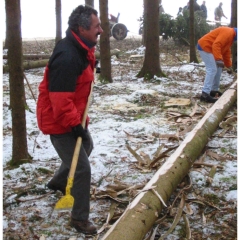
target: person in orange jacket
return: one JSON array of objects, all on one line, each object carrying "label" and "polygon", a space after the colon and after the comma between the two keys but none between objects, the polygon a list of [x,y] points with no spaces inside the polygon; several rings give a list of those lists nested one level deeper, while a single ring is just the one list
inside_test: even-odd
[{"label": "person in orange jacket", "polygon": [[223,67],[232,68],[231,53],[231,47],[234,41],[237,41],[237,28],[224,27],[220,27],[213,30],[198,40],[197,48],[201,57],[205,64],[206,70],[206,74],[204,82],[204,85],[202,89],[202,94],[199,100],[213,103],[217,101],[216,95],[220,97],[223,93],[219,92],[220,79]]}]

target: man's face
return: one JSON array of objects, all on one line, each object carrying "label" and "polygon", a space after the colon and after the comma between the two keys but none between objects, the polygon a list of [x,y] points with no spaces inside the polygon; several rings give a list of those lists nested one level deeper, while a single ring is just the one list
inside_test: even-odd
[{"label": "man's face", "polygon": [[103,29],[101,27],[99,18],[96,15],[92,14],[91,17],[91,25],[89,30],[85,29],[81,27],[79,27],[79,31],[80,35],[88,41],[92,43],[97,43],[98,35],[100,35],[103,31]]}]

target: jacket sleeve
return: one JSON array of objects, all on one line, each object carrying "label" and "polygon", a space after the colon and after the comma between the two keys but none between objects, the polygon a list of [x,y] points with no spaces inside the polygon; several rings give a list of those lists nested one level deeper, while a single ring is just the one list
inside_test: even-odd
[{"label": "jacket sleeve", "polygon": [[219,34],[213,43],[212,48],[212,52],[214,56],[215,60],[223,60],[223,58],[221,52],[222,47],[224,43],[223,36],[220,35],[222,34]]},{"label": "jacket sleeve", "polygon": [[[225,36],[228,34],[224,31],[223,31],[219,33],[217,37],[213,43],[212,48],[212,52],[214,56],[215,60],[223,60],[222,49],[227,45],[229,45],[229,38]],[[226,57],[230,57],[230,55],[226,54],[228,55],[225,55],[225,60],[226,58]]]},{"label": "jacket sleeve", "polygon": [[231,55],[231,48],[230,48],[224,53],[223,57],[224,65],[229,68],[230,67],[232,66]]},{"label": "jacket sleeve", "polygon": [[[232,64],[231,59],[231,50],[230,46],[231,46],[230,42],[232,42],[232,40],[228,31],[221,31],[215,40],[212,46],[212,51],[213,55],[216,60],[221,60],[223,61],[225,66],[229,68]],[[224,51],[222,50],[227,47],[225,46],[229,46],[229,48]]]}]

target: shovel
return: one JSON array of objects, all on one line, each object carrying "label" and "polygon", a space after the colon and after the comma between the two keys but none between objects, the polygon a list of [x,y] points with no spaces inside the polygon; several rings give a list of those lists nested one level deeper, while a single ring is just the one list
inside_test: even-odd
[{"label": "shovel", "polygon": [[[74,180],[74,176],[77,164],[81,146],[82,142],[82,138],[80,137],[78,137],[75,148],[73,156],[70,170],[67,182],[66,191],[66,195],[64,196],[57,202],[55,206],[55,210],[62,210],[72,208],[74,203],[74,199],[72,195],[71,194],[71,189],[73,185]],[[88,99],[88,100],[84,113],[82,120],[82,125],[84,129],[85,127],[86,120],[87,118],[88,110],[90,103],[93,87],[94,83],[92,81],[90,93]]]}]

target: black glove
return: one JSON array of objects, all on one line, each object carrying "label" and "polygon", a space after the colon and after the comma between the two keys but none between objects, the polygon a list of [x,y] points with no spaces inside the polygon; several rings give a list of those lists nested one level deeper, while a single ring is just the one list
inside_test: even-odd
[{"label": "black glove", "polygon": [[224,66],[224,64],[222,60],[217,60],[216,63],[217,67],[223,68]]},{"label": "black glove", "polygon": [[99,66],[98,68],[99,61],[97,59],[95,62],[96,73],[101,73],[101,70]]},{"label": "black glove", "polygon": [[233,71],[232,67],[229,67],[227,70],[228,75],[229,74],[233,74]]},{"label": "black glove", "polygon": [[84,140],[87,140],[88,138],[87,134],[87,130],[84,129],[80,123],[79,125],[78,125],[74,127],[72,127],[72,130],[74,135],[76,139],[79,137],[80,137]]},{"label": "black glove", "polygon": [[99,67],[96,68],[96,73],[101,73],[101,68]]}]

